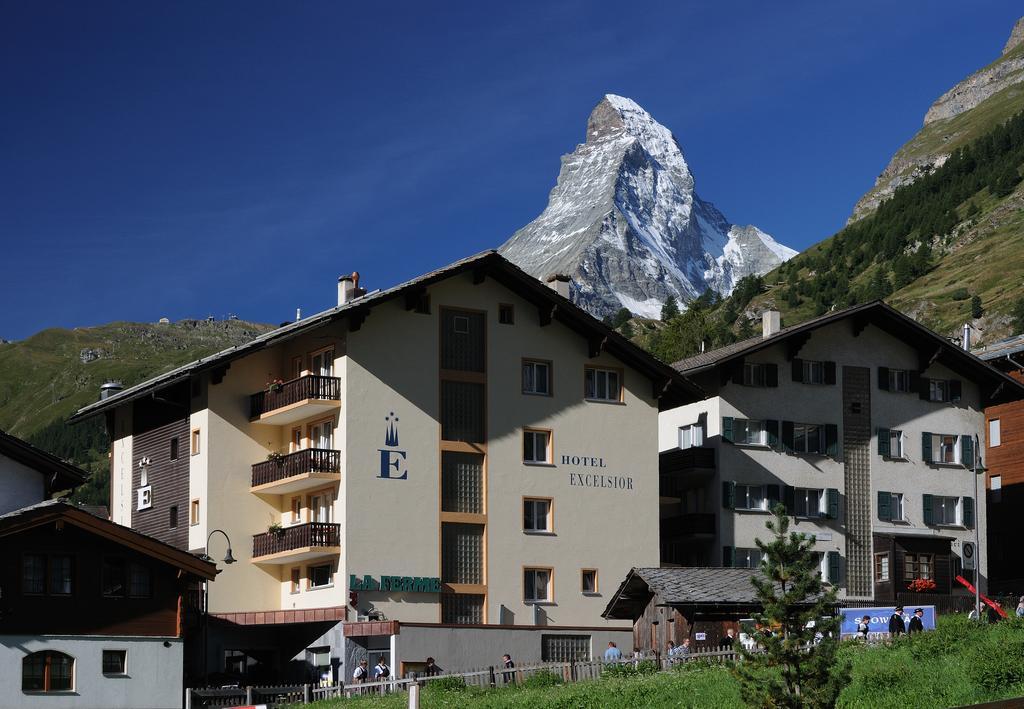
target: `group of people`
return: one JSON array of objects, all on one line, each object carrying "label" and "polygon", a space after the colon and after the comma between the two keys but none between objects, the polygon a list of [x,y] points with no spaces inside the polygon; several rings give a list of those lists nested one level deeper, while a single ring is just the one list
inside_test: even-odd
[{"label": "group of people", "polygon": [[[390,667],[387,665],[385,656],[379,655],[377,663],[373,670],[373,681],[380,681],[385,680],[390,677],[391,673]],[[353,674],[353,683],[360,684],[370,680],[370,672],[368,668],[368,660],[364,659],[359,662]],[[427,663],[432,662],[432,658],[429,658]]]},{"label": "group of people", "polygon": [[[888,627],[890,636],[895,637],[906,634],[913,634],[924,630],[923,620],[924,612],[922,608],[917,608],[907,623],[903,607],[897,606],[890,618]],[[870,620],[870,616],[864,615],[857,625],[857,636],[865,642],[868,637]]]}]

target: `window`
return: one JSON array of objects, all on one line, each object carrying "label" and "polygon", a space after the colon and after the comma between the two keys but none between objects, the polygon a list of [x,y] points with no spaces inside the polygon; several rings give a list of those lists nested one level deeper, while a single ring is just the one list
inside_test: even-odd
[{"label": "window", "polygon": [[766,445],[766,433],[763,421],[740,419],[734,419],[733,424],[734,430],[733,435],[733,439],[735,443],[743,445]]},{"label": "window", "polygon": [[483,608],[484,596],[479,594],[462,594],[442,593],[441,598],[441,611],[442,623],[466,625],[483,624]]},{"label": "window", "polygon": [[960,519],[960,497],[932,496],[933,516],[933,523],[937,525],[955,526],[961,524]]},{"label": "window", "polygon": [[49,594],[54,595],[69,595],[73,593],[72,567],[72,560],[71,556],[65,555],[51,555],[49,558],[49,571],[48,586]]},{"label": "window", "polygon": [[310,522],[331,523],[333,519],[334,496],[332,491],[323,491],[308,496],[308,502]]},{"label": "window", "polygon": [[301,514],[302,498],[298,496],[290,498],[290,520],[291,524],[297,524],[301,523]]},{"label": "window", "polygon": [[486,412],[485,407],[485,385],[481,383],[446,380],[441,381],[441,431],[443,440],[481,443],[485,441]]},{"label": "window", "polygon": [[889,458],[896,459],[906,459],[904,447],[904,438],[903,431],[899,430],[889,430]]},{"label": "window", "polygon": [[793,450],[798,453],[822,454],[826,451],[825,434],[825,427],[817,424],[807,424],[793,423],[794,437]]},{"label": "window", "polygon": [[737,484],[735,487],[735,508],[743,510],[766,510],[766,502],[765,487],[762,485],[743,485]]},{"label": "window", "polygon": [[931,441],[932,453],[931,460],[937,463],[952,464],[956,464],[960,462],[960,448],[959,443],[960,437],[956,435],[946,434],[931,434]]},{"label": "window", "polygon": [[794,501],[795,505],[794,514],[799,517],[819,517],[824,515],[823,500],[824,502],[824,491],[821,489],[812,489],[796,488],[794,491]]},{"label": "window", "polygon": [[753,548],[736,548],[734,552],[734,568],[757,568],[761,565],[762,556],[760,550]]},{"label": "window", "polygon": [[997,491],[1001,490],[1001,475],[992,475],[990,479],[990,490]]},{"label": "window", "polygon": [[700,447],[703,445],[703,428],[698,424],[693,424],[679,428],[679,448],[684,449]]},{"label": "window", "polygon": [[334,423],[333,419],[322,421],[309,425],[308,434],[310,446],[312,448],[324,450],[329,450],[333,449],[333,441]]},{"label": "window", "polygon": [[480,514],[484,513],[483,496],[483,476],[484,456],[477,454],[442,451],[441,489],[441,509],[445,512]]},{"label": "window", "polygon": [[453,325],[453,332],[459,334],[470,334],[470,320],[467,316],[457,315],[454,316],[452,321]]},{"label": "window", "polygon": [[446,522],[442,524],[441,545],[441,583],[468,584],[484,584],[484,569],[483,565],[484,551],[483,547],[484,525]]},{"label": "window", "polygon": [[179,456],[179,437],[174,437],[170,439],[170,460],[177,460]]},{"label": "window", "polygon": [[48,692],[69,691],[73,690],[74,659],[68,655],[55,651],[42,651],[30,654],[23,659],[22,678],[22,690],[29,692]]},{"label": "window", "polygon": [[45,594],[46,556],[38,554],[25,554],[22,559],[22,594]]},{"label": "window", "polygon": [[524,571],[524,601],[529,603],[532,602],[549,602],[552,598],[551,588],[552,570],[549,568],[526,568]]},{"label": "window", "polygon": [[890,579],[890,557],[888,553],[875,554],[875,582],[888,582]]},{"label": "window", "polygon": [[824,362],[818,361],[803,360],[803,383],[818,384],[825,384]]},{"label": "window", "polygon": [[585,397],[587,400],[621,402],[621,375],[619,371],[615,370],[585,367]]},{"label": "window", "polygon": [[324,350],[310,354],[310,365],[311,374],[315,375],[328,377],[333,376],[334,352],[334,348],[329,348]]},{"label": "window", "polygon": [[102,650],[102,671],[104,675],[126,675],[126,660],[127,650]]},{"label": "window", "polygon": [[323,564],[325,565],[310,566],[308,569],[308,585],[310,589],[322,588],[332,585],[332,564]]},{"label": "window", "polygon": [[598,573],[596,569],[581,569],[581,592],[584,594],[594,594],[598,593],[597,573]]},{"label": "window", "polygon": [[989,431],[989,447],[997,447],[1001,445],[1001,428],[1000,419],[993,419],[988,421]]},{"label": "window", "polygon": [[591,660],[591,649],[592,641],[589,635],[552,635],[544,634],[542,638],[542,662],[587,662]]},{"label": "window", "polygon": [[934,570],[933,555],[929,554],[912,554],[908,553],[904,555],[904,580],[911,581],[918,579],[934,579]]},{"label": "window", "polygon": [[553,531],[552,511],[552,502],[550,499],[538,498],[524,498],[523,505],[524,522],[523,527],[524,531],[531,532],[549,532]]},{"label": "window", "polygon": [[890,493],[890,513],[892,521],[904,521],[906,518],[904,508],[904,497],[902,493]]},{"label": "window", "polygon": [[550,463],[552,459],[551,456],[551,433],[548,431],[525,429],[523,436],[523,459],[524,463]]},{"label": "window", "polygon": [[200,452],[200,429],[195,429],[191,431],[191,455],[198,455]]},{"label": "window", "polygon": [[762,387],[766,386],[766,368],[764,364],[756,363],[744,363],[743,374],[743,385],[750,386]]},{"label": "window", "polygon": [[125,594],[125,574],[126,564],[124,559],[115,557],[103,558],[101,580],[102,595],[106,597],[123,597]]},{"label": "window", "polygon": [[198,525],[200,522],[200,501],[197,499],[193,499],[190,504],[190,525]]},{"label": "window", "polygon": [[522,393],[526,394],[543,395],[547,396],[551,394],[551,367],[549,362],[542,361],[524,360],[522,366]]},{"label": "window", "polygon": [[814,563],[817,567],[819,577],[823,580],[828,580],[828,570],[826,560],[826,554],[823,552],[811,552],[814,560]]},{"label": "window", "polygon": [[301,450],[303,446],[302,427],[297,427],[292,429],[289,444],[289,452],[295,452]]},{"label": "window", "polygon": [[460,311],[442,308],[440,313],[441,327],[441,356],[440,369],[479,372],[486,372],[486,313]]},{"label": "window", "polygon": [[175,505],[169,508],[168,521],[168,525],[170,529],[175,529],[178,525],[178,507]]},{"label": "window", "polygon": [[292,594],[299,593],[301,589],[301,568],[292,568],[290,572],[290,591]]},{"label": "window", "polygon": [[889,369],[888,374],[889,390],[895,392],[911,392],[911,373],[909,370],[895,369]]},{"label": "window", "polygon": [[131,563],[129,566],[129,579],[128,596],[135,598],[147,598],[152,595],[151,578],[151,573],[149,568],[137,563]]},{"label": "window", "polygon": [[949,382],[945,380],[929,379],[929,401],[944,402],[949,400]]},{"label": "window", "polygon": [[498,313],[499,324],[507,324],[509,325],[514,324],[514,306],[510,304],[499,304]]},{"label": "window", "polygon": [[303,366],[303,357],[300,355],[292,357],[291,362],[291,378],[296,379],[302,376]]}]

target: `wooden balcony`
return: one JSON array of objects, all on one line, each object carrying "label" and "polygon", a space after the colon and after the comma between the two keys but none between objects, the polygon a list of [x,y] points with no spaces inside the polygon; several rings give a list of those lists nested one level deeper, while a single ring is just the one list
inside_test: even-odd
[{"label": "wooden balcony", "polygon": [[340,524],[334,523],[313,522],[286,527],[277,532],[269,532],[253,535],[253,545],[252,562],[264,564],[289,564],[318,557],[336,555],[340,553]]},{"label": "wooden balcony", "polygon": [[341,477],[340,472],[341,458],[340,451],[327,449],[303,449],[274,460],[263,461],[252,465],[251,493],[284,494],[319,487],[331,482],[340,482]]},{"label": "wooden balcony", "polygon": [[254,422],[275,425],[284,425],[340,408],[341,378],[316,375],[306,375],[253,394],[250,398],[250,419]]}]

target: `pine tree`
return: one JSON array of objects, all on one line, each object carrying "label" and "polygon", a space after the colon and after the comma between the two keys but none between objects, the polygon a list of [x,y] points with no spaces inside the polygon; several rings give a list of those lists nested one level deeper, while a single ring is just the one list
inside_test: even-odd
[{"label": "pine tree", "polygon": [[743,698],[751,706],[799,709],[815,709],[834,706],[842,687],[849,682],[850,664],[838,660],[836,655],[839,644],[839,617],[835,614],[836,594],[833,588],[825,589],[813,551],[813,538],[789,530],[790,521],[783,506],[778,504],[766,526],[773,536],[768,542],[756,539],[756,544],[762,555],[761,574],[751,580],[764,611],[753,615],[757,625],[771,632],[758,638],[764,652],[753,653],[740,646],[742,660],[732,670],[740,681]]},{"label": "pine tree", "polygon": [[667,322],[679,314],[680,311],[678,305],[674,296],[670,295],[664,304],[661,313],[661,321]]},{"label": "pine tree", "polygon": [[970,305],[972,318],[981,318],[984,312],[981,299],[979,295],[976,294],[971,297]]},{"label": "pine tree", "polygon": [[635,335],[634,329],[631,322],[627,321],[621,325],[620,333],[627,339],[632,339]]}]

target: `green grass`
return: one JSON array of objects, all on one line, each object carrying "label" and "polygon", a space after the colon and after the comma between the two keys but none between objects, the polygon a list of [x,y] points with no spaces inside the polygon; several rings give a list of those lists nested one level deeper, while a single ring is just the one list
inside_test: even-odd
[{"label": "green grass", "polygon": [[[841,693],[837,706],[841,709],[901,709],[923,707],[937,709],[1024,696],[1024,622],[1013,620],[994,625],[976,625],[961,615],[940,617],[937,630],[888,645],[865,647],[855,642],[846,642],[839,655],[852,661],[851,681]],[[476,688],[446,691],[425,687],[420,705],[426,709],[444,708],[459,709],[574,709],[672,707],[723,709],[743,706],[739,685],[724,665],[704,666],[696,664],[652,675],[610,678],[544,688],[514,687],[487,690]],[[387,696],[329,700],[313,704],[316,709],[403,709],[408,705],[405,692]]]}]

